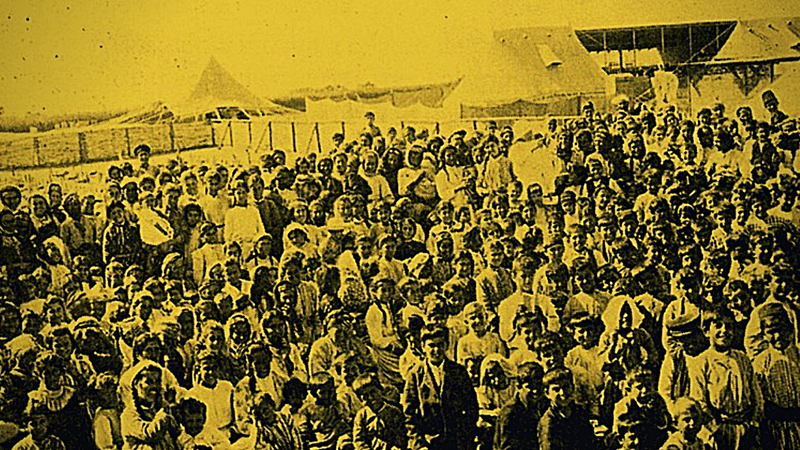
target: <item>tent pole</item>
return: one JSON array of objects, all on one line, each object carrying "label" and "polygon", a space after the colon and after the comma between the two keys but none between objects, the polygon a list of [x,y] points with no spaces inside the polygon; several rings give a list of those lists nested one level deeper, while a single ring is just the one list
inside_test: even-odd
[{"label": "tent pole", "polygon": [[317,122],[315,122],[315,129],[317,146],[318,152],[321,152],[321,141],[319,127],[319,123]]},{"label": "tent pole", "polygon": [[268,124],[269,141],[270,151],[271,151],[274,149],[273,144],[273,134],[272,121],[269,121]]},{"label": "tent pole", "polygon": [[295,122],[293,121],[291,122],[292,142],[293,150],[296,154],[297,151],[296,142],[296,133]]}]

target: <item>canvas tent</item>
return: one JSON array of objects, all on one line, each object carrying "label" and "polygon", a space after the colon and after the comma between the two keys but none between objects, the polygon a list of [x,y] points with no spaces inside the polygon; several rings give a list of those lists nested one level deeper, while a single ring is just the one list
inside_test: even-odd
[{"label": "canvas tent", "polygon": [[285,114],[289,114],[295,111],[260,98],[253,94],[222,67],[218,61],[212,57],[202,73],[197,83],[185,101],[174,104],[156,103],[130,113],[118,119],[118,123],[144,123],[153,124],[171,120],[177,122],[187,122],[222,119],[247,120],[252,118]]},{"label": "canvas tent", "polygon": [[[796,70],[792,70],[790,66],[799,64],[800,58],[800,18],[785,17],[776,19],[743,20],[737,22],[735,28],[717,53],[710,61],[703,63],[703,70],[696,73],[703,75],[698,80],[693,82],[692,106],[695,111],[703,107],[709,107],[716,102],[721,102],[732,108],[742,104],[752,104],[751,100],[758,96],[774,82],[780,89],[792,90],[791,84],[787,80],[797,80]],[[754,106],[760,106],[757,101]]]},{"label": "canvas tent", "polygon": [[738,21],[733,31],[725,43],[713,59],[711,63],[738,63],[772,61],[791,60],[800,58],[800,18],[790,18],[747,20]]},{"label": "canvas tent", "polygon": [[568,27],[534,27],[499,31],[494,33],[494,38],[481,49],[476,49],[461,84],[445,103],[457,104],[462,118],[473,117],[530,115],[571,115],[579,113],[581,104],[593,100],[597,109],[603,109],[609,84],[608,77],[593,59],[577,38],[573,30]]}]

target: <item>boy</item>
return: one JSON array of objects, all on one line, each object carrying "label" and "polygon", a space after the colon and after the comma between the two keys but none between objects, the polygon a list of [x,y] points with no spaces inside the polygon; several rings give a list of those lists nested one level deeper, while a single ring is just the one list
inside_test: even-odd
[{"label": "boy", "polygon": [[311,448],[320,449],[332,449],[337,448],[343,443],[348,441],[350,429],[347,423],[347,417],[343,407],[336,398],[336,392],[333,378],[329,373],[322,372],[313,375],[309,383],[311,396],[307,398],[298,415],[297,425]]},{"label": "boy", "polygon": [[794,342],[794,328],[785,305],[777,302],[771,302],[764,305],[758,313],[762,329],[769,346],[753,360],[754,369],[764,396],[765,428],[778,448],[800,448],[800,400],[797,395],[796,386],[800,385],[800,352]]},{"label": "boy", "polygon": [[604,386],[604,380],[602,374],[603,361],[599,354],[600,347],[598,345],[603,323],[598,319],[585,313],[572,316],[568,326],[572,331],[573,338],[578,345],[574,347],[567,352],[564,364],[575,376],[577,392],[576,396],[578,401],[586,406],[590,414],[595,416],[599,414],[600,395]]},{"label": "boy", "polygon": [[175,407],[174,413],[177,421],[182,427],[182,433],[177,437],[178,448],[185,450],[192,450],[198,448],[198,446],[203,445],[216,449],[225,449],[230,447],[227,438],[218,431],[205,426],[207,408],[204,403],[194,398],[189,397],[182,400]]},{"label": "boy", "polygon": [[574,386],[572,373],[568,369],[562,368],[547,371],[543,378],[545,394],[549,402],[549,407],[540,420],[538,426],[539,450],[564,450],[595,449],[594,433],[586,412],[574,402],[573,397]]},{"label": "boy", "polygon": [[672,415],[675,429],[661,448],[663,450],[703,450],[704,446],[701,440],[698,439],[698,434],[701,428],[702,422],[702,412],[699,405],[693,400],[687,397],[682,397],[676,401],[672,409]]},{"label": "boy", "polygon": [[533,362],[522,363],[517,369],[516,388],[515,396],[502,408],[496,422],[494,440],[494,448],[500,450],[510,450],[535,449],[539,447],[538,442],[537,428],[540,419],[547,406],[544,400],[542,389],[542,378],[544,374],[541,366]]},{"label": "boy", "polygon": [[751,364],[745,353],[731,348],[733,337],[733,315],[727,308],[702,312],[702,328],[711,346],[697,357],[697,370],[691,372],[691,397],[699,403],[705,414],[710,415],[711,421],[705,425],[711,436],[711,440],[719,447],[733,450],[755,448],[758,429],[757,424],[762,420],[764,413],[764,401]]},{"label": "boy", "polygon": [[507,357],[507,351],[505,345],[501,340],[497,333],[489,331],[486,320],[486,310],[483,304],[476,302],[471,302],[464,309],[463,314],[466,319],[469,330],[468,334],[460,338],[457,344],[457,348],[456,355],[458,363],[465,364],[466,360],[475,357],[486,357],[494,352]]},{"label": "boy", "polygon": [[59,438],[52,435],[49,430],[50,424],[50,412],[45,404],[41,404],[28,413],[28,418],[29,434],[14,446],[12,450],[66,450],[64,444]]},{"label": "boy", "polygon": [[652,372],[640,366],[631,370],[626,374],[625,387],[625,396],[614,406],[614,431],[619,437],[624,435],[619,425],[624,421],[625,416],[633,413],[641,414],[643,421],[640,438],[644,448],[659,448],[666,438],[666,429],[669,424],[670,418],[665,401],[657,392]]},{"label": "boy", "polygon": [[207,415],[206,426],[215,432],[220,432],[227,438],[230,434],[234,421],[233,401],[234,387],[229,381],[218,379],[217,368],[218,359],[215,355],[208,353],[199,357],[195,386],[189,390],[187,395],[197,399],[205,404]]},{"label": "boy", "polygon": [[354,381],[353,388],[364,405],[357,413],[353,425],[353,443],[356,450],[398,450],[407,448],[407,439],[404,423],[405,419],[401,410],[395,406],[385,402],[383,398],[382,387],[376,377],[367,374],[361,376]]}]

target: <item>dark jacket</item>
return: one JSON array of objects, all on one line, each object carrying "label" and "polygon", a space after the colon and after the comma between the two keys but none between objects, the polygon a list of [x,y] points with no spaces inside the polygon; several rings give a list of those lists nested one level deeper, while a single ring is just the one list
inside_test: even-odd
[{"label": "dark jacket", "polygon": [[561,413],[555,411],[552,407],[547,410],[539,421],[538,430],[539,450],[592,450],[596,448],[594,440],[594,432],[585,410],[573,403],[570,408],[570,413],[567,418]]},{"label": "dark jacket", "polygon": [[443,370],[442,385],[437,391],[436,383],[427,363],[421,362],[412,369],[407,379],[402,400],[403,409],[406,419],[410,449],[427,448],[431,450],[440,449],[474,449],[477,430],[478,410],[476,394],[466,370],[463,366],[445,358]]},{"label": "dark jacket", "polygon": [[498,450],[539,449],[538,433],[538,424],[542,414],[541,408],[537,405],[530,404],[526,406],[517,394],[510,402],[503,407],[497,419],[495,430],[493,449]]}]

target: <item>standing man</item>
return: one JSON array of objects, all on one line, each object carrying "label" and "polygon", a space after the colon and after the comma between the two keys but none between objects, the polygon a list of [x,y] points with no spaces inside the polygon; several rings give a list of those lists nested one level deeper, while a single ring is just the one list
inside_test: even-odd
[{"label": "standing man", "polygon": [[366,118],[367,124],[365,127],[364,132],[369,134],[373,139],[376,137],[381,136],[381,132],[380,128],[375,125],[375,114],[371,111],[367,111],[364,117]]},{"label": "standing man", "polygon": [[763,91],[762,98],[763,104],[765,108],[770,114],[770,123],[773,129],[776,129],[784,120],[789,119],[787,115],[779,109],[779,103],[777,98],[772,90]]},{"label": "standing man", "polygon": [[134,150],[134,155],[139,161],[139,166],[134,173],[134,177],[140,177],[147,174],[156,177],[157,173],[156,167],[150,164],[151,148],[146,144],[139,144]]},{"label": "standing man", "polygon": [[448,329],[440,326],[430,325],[424,328],[421,335],[424,357],[409,373],[402,398],[402,404],[408,430],[409,448],[414,450],[425,449],[431,450],[446,449],[475,449],[475,438],[477,433],[478,407],[476,395],[465,367],[448,359],[445,355],[448,341]]}]

